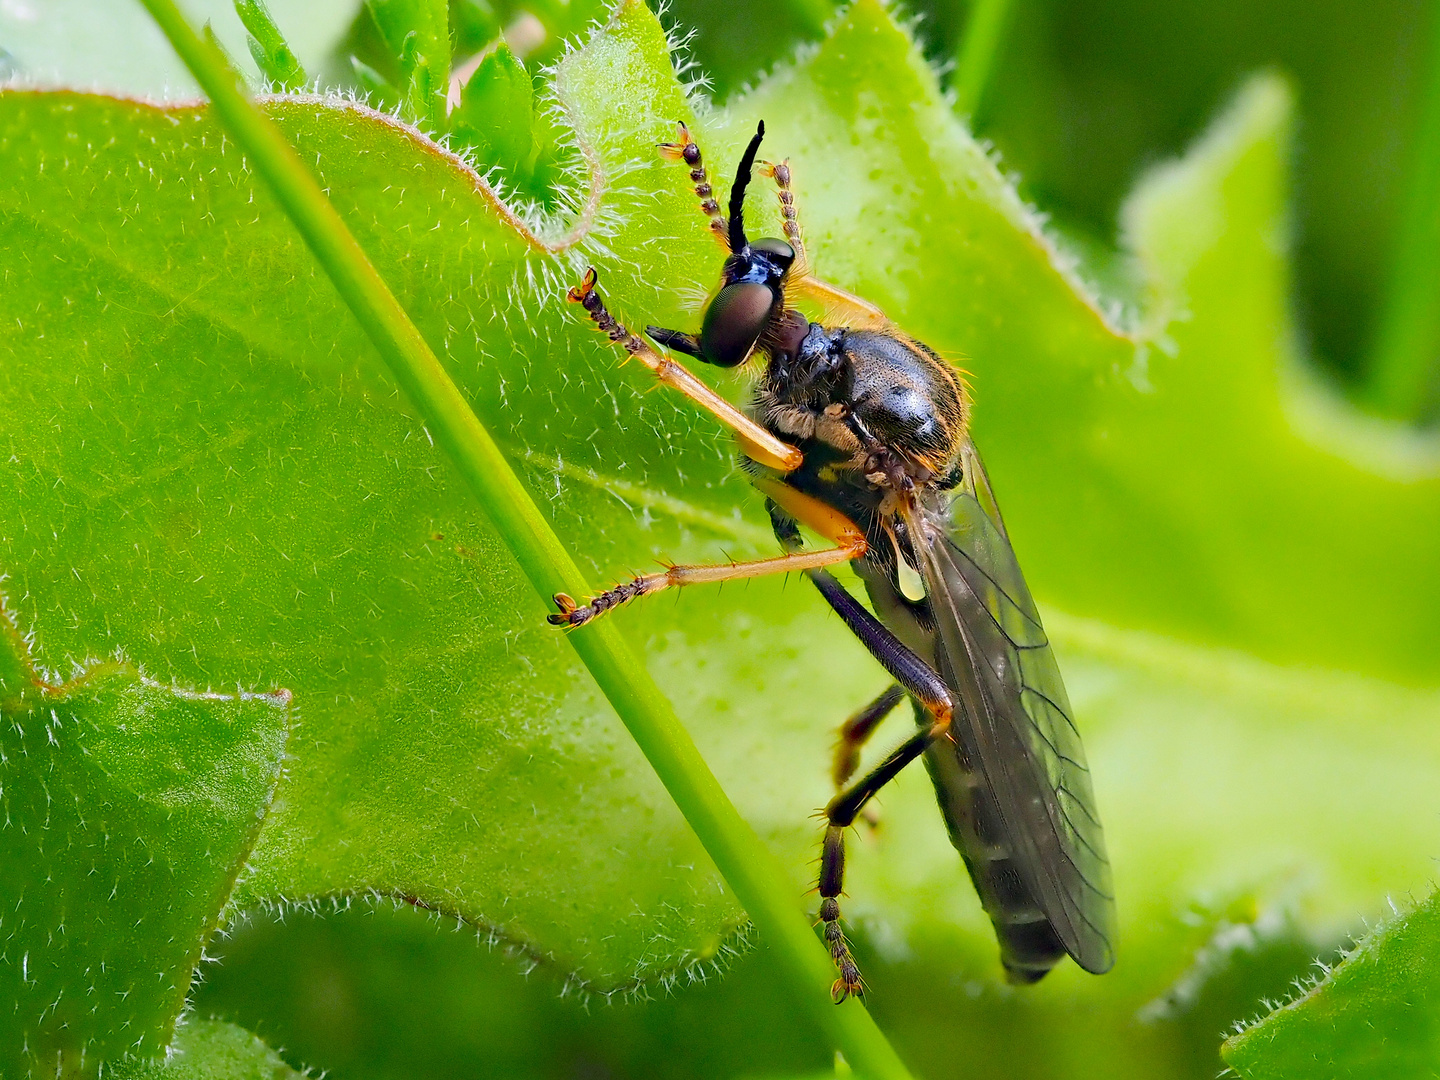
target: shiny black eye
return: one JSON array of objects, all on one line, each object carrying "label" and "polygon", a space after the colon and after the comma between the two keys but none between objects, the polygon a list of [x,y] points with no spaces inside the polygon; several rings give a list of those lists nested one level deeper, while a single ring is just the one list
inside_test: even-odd
[{"label": "shiny black eye", "polygon": [[707,308],[700,334],[700,346],[709,362],[722,367],[732,367],[744,362],[770,320],[777,298],[776,292],[768,285],[754,282],[740,282],[724,287]]},{"label": "shiny black eye", "polygon": [[782,271],[788,270],[795,258],[794,248],[786,241],[778,238],[765,238],[754,241],[750,245],[751,252],[764,254]]}]

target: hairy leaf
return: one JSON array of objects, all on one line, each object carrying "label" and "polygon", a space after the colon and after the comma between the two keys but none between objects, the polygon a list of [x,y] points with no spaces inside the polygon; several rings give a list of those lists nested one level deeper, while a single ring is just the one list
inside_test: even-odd
[{"label": "hairy leaf", "polygon": [[236,11],[249,33],[248,44],[251,55],[263,76],[283,89],[292,91],[300,89],[308,81],[303,67],[290,48],[262,0],[236,0]]},{"label": "hairy leaf", "polygon": [[217,1021],[192,1019],[180,1028],[164,1062],[123,1062],[112,1067],[115,1080],[299,1080],[304,1074],[289,1067],[276,1052],[254,1035],[234,1025]]},{"label": "hairy leaf", "polygon": [[[593,335],[561,296],[588,262],[621,319],[690,328],[719,263],[684,170],[658,160],[653,147],[691,119],[717,186],[761,116],[769,131],[763,154],[791,160],[813,262],[973,372],[976,429],[1026,573],[1041,601],[1085,733],[1121,896],[1120,966],[1100,981],[1064,969],[1013,1009],[991,996],[966,1006],[955,973],[992,980],[995,945],[918,772],[884,795],[881,832],[855,840],[846,910],[868,933],[877,1005],[916,1057],[958,1058],[979,1028],[1036,1063],[1028,1022],[1043,1013],[1057,1037],[1140,1057],[1129,1018],[1173,989],[1235,901],[1293,902],[1307,931],[1323,936],[1427,872],[1440,830],[1432,813],[1440,701],[1383,679],[1433,680],[1440,490],[1434,447],[1369,429],[1303,376],[1285,312],[1284,169],[1291,101],[1277,79],[1256,80],[1191,155],[1149,178],[1127,208],[1136,302],[1099,301],[940,98],[932,72],[882,7],[862,0],[822,46],[722,113],[694,120],[654,18],[635,2],[555,72],[555,103],[573,132],[565,215],[526,226],[462,163],[391,120],[342,101],[285,100],[270,105],[413,315],[602,585],[660,557],[699,561],[773,552],[760,500],[733,471],[729,441]],[[381,892],[461,916],[597,989],[624,988],[716,957],[740,917],[717,876],[571,655],[280,214],[201,107],[157,108],[82,95],[9,93],[0,99],[0,308],[12,327],[0,371],[0,561],[11,606],[46,664],[122,648],[143,672],[187,687],[285,685],[304,720],[237,904]],[[759,580],[742,589],[695,590],[618,614],[745,814],[794,867],[797,904],[809,886],[832,727],[885,679],[803,584]],[[757,182],[749,204],[754,233],[778,228],[773,196]],[[900,982],[939,987],[906,1010]],[[1380,792],[1359,805],[1333,795],[1351,786]],[[968,1008],[976,1024],[934,1027]]]},{"label": "hairy leaf", "polygon": [[[27,1],[0,5],[0,47],[12,57],[8,65],[19,78],[43,84],[158,98],[193,95],[196,91],[194,80],[139,3],[102,0],[47,0],[35,4]],[[278,26],[301,63],[319,71],[353,17],[362,0],[307,0],[302,4],[276,4]],[[186,0],[183,6],[195,23],[210,23],[231,57],[243,65],[248,76],[267,76],[253,64],[246,33],[233,0]]]},{"label": "hairy leaf", "polygon": [[0,643],[19,679],[7,677],[0,691],[0,881],[5,882],[0,936],[0,1071],[9,1077],[92,1071],[104,1060],[130,1054],[153,1056],[164,1050],[207,938],[214,929],[275,790],[286,733],[287,694],[196,694],[142,679],[127,663],[92,662],[63,684],[30,668],[13,635]]},{"label": "hairy leaf", "polygon": [[404,105],[407,118],[436,132],[443,130],[450,69],[450,41],[446,0],[367,0],[368,7],[393,57],[398,59],[405,86]]},{"label": "hairy leaf", "polygon": [[534,104],[531,78],[509,47],[501,41],[483,60],[463,88],[460,105],[449,120],[451,130],[460,142],[473,152],[480,163],[501,167],[514,184],[525,184],[533,171],[536,154]]},{"label": "hairy leaf", "polygon": [[1413,910],[1386,922],[1367,935],[1345,959],[1302,995],[1231,1038],[1224,1047],[1225,1060],[1247,1080],[1284,1080],[1312,1076],[1381,1080],[1432,1076],[1440,1067],[1440,894],[1435,894]]}]

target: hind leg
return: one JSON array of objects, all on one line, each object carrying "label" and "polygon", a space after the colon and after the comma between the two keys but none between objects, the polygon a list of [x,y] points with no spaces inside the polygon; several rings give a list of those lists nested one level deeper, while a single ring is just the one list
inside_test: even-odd
[{"label": "hind leg", "polygon": [[860,758],[860,751],[879,725],[894,709],[904,697],[904,691],[898,683],[892,683],[889,687],[864,707],[853,714],[839,728],[832,767],[832,777],[837,790],[843,788],[858,767]]},{"label": "hind leg", "polygon": [[936,739],[946,737],[949,722],[939,722],[913,735],[872,770],[833,798],[824,811],[827,827],[823,843],[818,884],[821,901],[819,916],[824,926],[824,938],[839,974],[832,988],[832,998],[838,1003],[850,996],[863,994],[863,983],[840,924],[839,897],[843,888],[845,853],[844,833],[874,795],[924,752]]},{"label": "hind leg", "polygon": [[[832,777],[837,791],[841,790],[859,766],[861,751],[878,727],[904,697],[904,689],[895,682],[864,707],[850,716],[838,730],[832,765]],[[872,829],[879,825],[879,815],[874,805],[869,805],[862,812],[862,817]]]}]

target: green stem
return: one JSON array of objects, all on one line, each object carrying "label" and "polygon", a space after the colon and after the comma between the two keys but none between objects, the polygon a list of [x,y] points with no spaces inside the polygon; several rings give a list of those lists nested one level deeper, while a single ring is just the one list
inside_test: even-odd
[{"label": "green stem", "polygon": [[1370,362],[1363,398],[1378,411],[1404,421],[1421,419],[1435,404],[1437,374],[1440,370],[1440,5],[1430,4],[1431,19],[1428,64],[1420,117],[1412,148],[1408,182]]},{"label": "green stem", "polygon": [[[558,592],[586,595],[586,581],[488,433],[291,146],[240,91],[235,75],[214,50],[200,41],[171,0],[141,0],[208,95],[218,116],[273,192],[427,423],[429,430],[460,471],[538,593],[545,599]],[[670,705],[611,623],[602,621],[566,637],[594,677],[771,949],[802,1005],[859,1074],[873,1080],[907,1080],[909,1074],[868,1013],[858,1003],[830,1004],[829,987],[835,973],[826,950],[814,933],[781,866],[731,804]]]},{"label": "green stem", "polygon": [[957,53],[957,68],[952,83],[956,96],[956,111],[973,118],[978,114],[994,63],[1008,23],[1012,0],[973,0]]}]

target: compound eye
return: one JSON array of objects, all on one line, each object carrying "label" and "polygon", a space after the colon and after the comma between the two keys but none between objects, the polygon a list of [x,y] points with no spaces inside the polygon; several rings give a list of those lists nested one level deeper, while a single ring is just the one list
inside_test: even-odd
[{"label": "compound eye", "polygon": [[768,285],[752,282],[740,282],[723,287],[706,310],[700,334],[700,345],[706,359],[717,366],[734,367],[746,359],[769,322],[777,299],[775,291]]},{"label": "compound eye", "polygon": [[776,238],[764,238],[750,243],[751,252],[758,252],[762,253],[779,266],[782,271],[788,269],[795,259],[795,251],[791,244],[784,240]]}]

